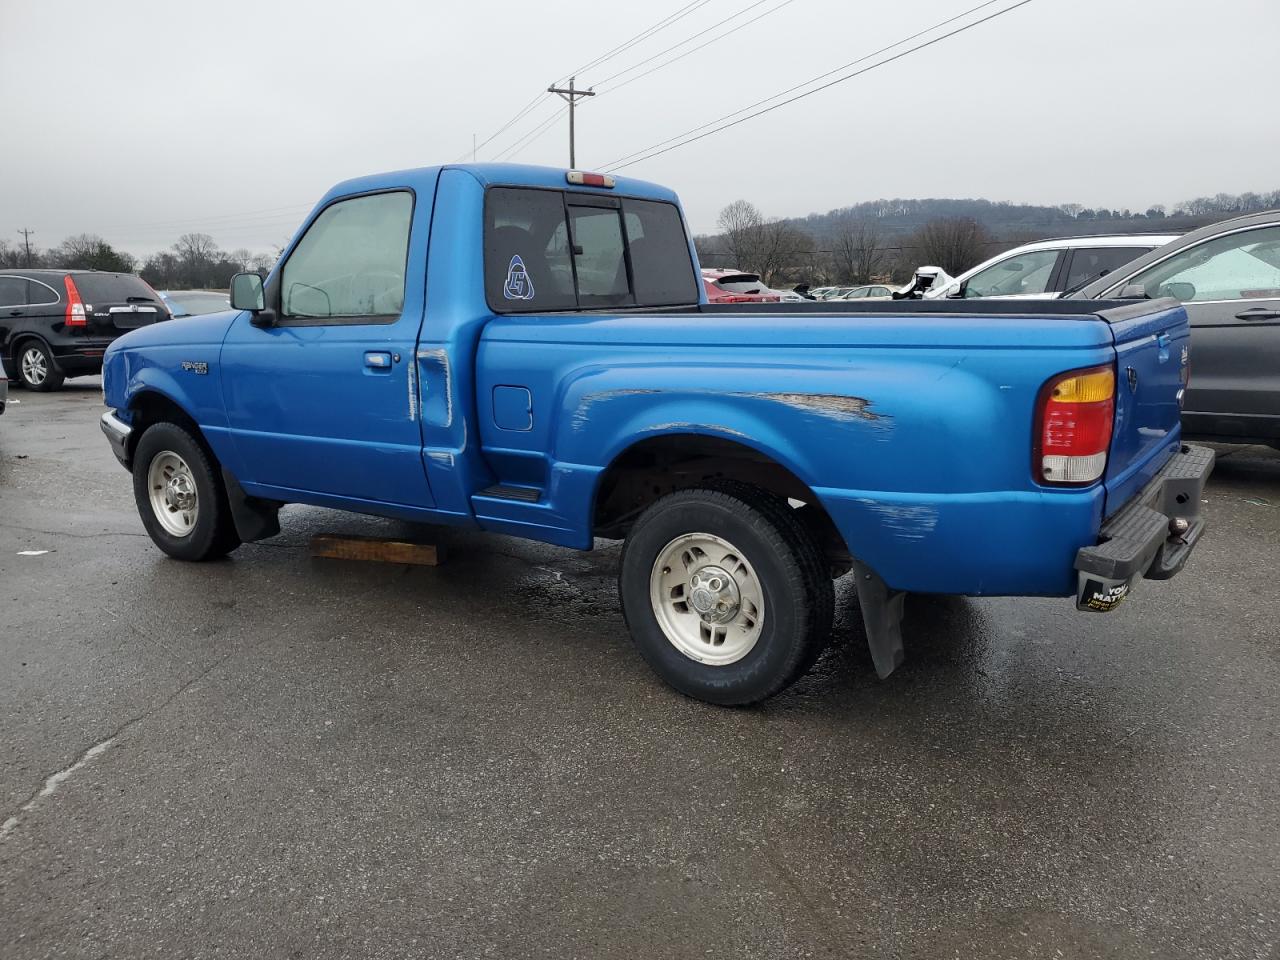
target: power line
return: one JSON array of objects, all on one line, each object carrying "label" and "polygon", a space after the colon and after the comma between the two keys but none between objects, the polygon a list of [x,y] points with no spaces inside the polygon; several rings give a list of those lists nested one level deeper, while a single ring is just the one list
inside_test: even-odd
[{"label": "power line", "polygon": [[505,160],[514,156],[525,146],[542,133],[549,129],[569,108],[566,104],[539,125],[530,131],[495,158],[495,162]]},{"label": "power line", "polygon": [[[572,76],[603,63],[693,12],[712,0],[694,0],[681,8],[583,66],[572,72]],[[490,143],[523,119],[541,103],[548,93],[540,91],[495,132],[478,144],[473,143],[472,150],[462,153],[454,162],[461,162]],[[566,80],[564,76],[557,82],[550,86],[558,86]]]},{"label": "power line", "polygon": [[[694,0],[651,26],[645,30],[593,60],[570,72],[575,76],[600,65],[670,26],[704,6],[712,0]],[[560,82],[567,78],[562,77]]]},{"label": "power line", "polygon": [[[825,78],[877,56],[990,6],[1001,0],[987,0],[958,14],[847,63],[748,105],[734,112],[713,120],[629,154],[606,165],[607,169],[619,169],[639,160],[632,159],[679,140],[684,142],[676,145],[681,146],[699,137],[684,141],[685,137],[711,127],[717,127],[705,136],[781,106],[871,69],[883,65],[917,50],[1010,11],[1032,0],[1023,0],[1013,6],[920,45],[859,71],[816,88],[801,95],[723,126],[717,125],[793,92],[812,85]],[[649,155],[642,158],[649,159]]]},{"label": "power line", "polygon": [[[705,31],[690,36],[639,62],[597,82],[594,86],[599,88],[617,78],[633,71],[672,51],[693,41],[704,35]],[[720,33],[689,51],[665,63],[672,63],[711,43],[717,42],[741,28],[793,1],[786,0],[777,7],[731,30]],[[726,24],[770,0],[757,0],[742,10],[719,22],[718,26]],[[641,77],[635,77],[608,90],[619,88]],[[645,76],[667,64],[663,63],[639,76]]]},{"label": "power line", "polygon": [[[656,73],[661,69],[674,63],[678,60],[683,60],[688,56],[694,54],[705,47],[722,41],[726,37],[731,36],[745,27],[749,27],[758,20],[762,19],[772,13],[776,13],[788,4],[795,3],[795,0],[782,0],[782,3],[764,12],[756,15],[745,23],[741,23],[734,27],[702,42],[692,50],[688,50],[679,54],[668,60],[663,60],[661,63],[651,67],[643,73],[636,74],[636,76],[616,84],[614,86],[605,88],[605,90],[599,91],[603,95],[617,90],[621,90],[629,83],[634,83],[639,79],[643,79],[651,73]],[[618,73],[614,73],[612,77],[603,80],[599,83],[606,83],[612,79],[622,76],[623,73],[629,73],[637,67],[643,67],[643,65],[654,59],[651,55],[649,60],[642,60],[633,67],[628,68]],[[768,3],[768,0],[759,0],[759,3],[755,3],[724,21],[725,23],[753,10],[762,3]],[[679,46],[683,46],[691,40],[696,40],[697,36],[693,36],[681,41],[681,42],[662,51],[664,55],[674,50]],[[993,4],[996,0],[991,0]]]},{"label": "power line", "polygon": [[462,162],[469,154],[474,155],[475,151],[482,148],[495,139],[512,126],[517,123],[538,105],[545,97],[545,92],[540,92],[494,133],[478,144],[473,143],[472,150],[459,156],[455,163]]}]

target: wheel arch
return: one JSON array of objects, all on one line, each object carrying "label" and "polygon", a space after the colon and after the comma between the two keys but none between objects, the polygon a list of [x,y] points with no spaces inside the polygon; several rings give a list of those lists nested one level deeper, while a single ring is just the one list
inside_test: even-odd
[{"label": "wheel arch", "polygon": [[19,361],[18,353],[22,345],[29,341],[34,340],[42,344],[48,352],[51,358],[56,362],[53,352],[53,348],[47,337],[37,330],[31,329],[25,329],[13,332],[10,336],[5,358],[7,364],[17,368]]},{"label": "wheel arch", "polygon": [[834,569],[848,569],[849,549],[833,520],[813,490],[791,468],[766,451],[742,441],[708,433],[672,432],[637,439],[616,454],[597,479],[591,503],[591,521],[595,537],[623,538],[638,515],[652,503],[668,493],[731,481],[746,483],[791,502],[816,539]]},{"label": "wheel arch", "polygon": [[147,428],[157,423],[172,422],[184,426],[205,448],[207,453],[217,462],[209,443],[195,418],[172,396],[153,386],[149,386],[134,393],[128,400],[131,431],[128,443],[128,452],[131,458],[139,440]]}]

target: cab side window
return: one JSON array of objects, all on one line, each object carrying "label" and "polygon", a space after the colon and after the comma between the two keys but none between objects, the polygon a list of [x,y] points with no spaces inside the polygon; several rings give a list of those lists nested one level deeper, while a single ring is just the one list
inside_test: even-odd
[{"label": "cab side window", "polygon": [[283,266],[281,294],[282,312],[285,320],[323,322],[330,320],[393,322],[403,311],[407,254],[414,196],[405,190],[345,199],[328,206],[314,221]]},{"label": "cab side window", "polygon": [[1143,284],[1149,297],[1171,296],[1184,302],[1228,301],[1256,299],[1280,299],[1280,227],[1272,226],[1218,237],[1186,249],[1132,277],[1128,282]]},{"label": "cab side window", "polygon": [[0,307],[15,307],[27,304],[27,291],[28,281],[24,278],[13,276],[0,276]]},{"label": "cab side window", "polygon": [[1046,290],[1060,251],[1056,250],[1040,250],[1021,254],[1003,260],[972,276],[965,286],[964,296],[968,298],[1043,294]]},{"label": "cab side window", "polygon": [[1062,289],[1071,290],[1101,277],[1146,253],[1151,248],[1135,247],[1112,247],[1110,248],[1081,248],[1073,251],[1069,271]]}]

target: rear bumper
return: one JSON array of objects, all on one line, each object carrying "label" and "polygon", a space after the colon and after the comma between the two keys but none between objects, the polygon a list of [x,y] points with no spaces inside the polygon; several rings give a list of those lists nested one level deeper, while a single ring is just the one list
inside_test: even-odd
[{"label": "rear bumper", "polygon": [[95,374],[101,371],[105,352],[115,338],[77,338],[51,344],[52,353],[59,368],[65,373],[75,375]]},{"label": "rear bumper", "polygon": [[129,441],[132,431],[132,427],[117,417],[115,411],[111,410],[103,414],[100,421],[101,429],[108,440],[115,456],[127,470],[131,469],[131,458],[129,448]]},{"label": "rear bumper", "polygon": [[1136,579],[1168,579],[1180,572],[1203,532],[1205,523],[1199,516],[1202,491],[1214,465],[1215,453],[1208,448],[1184,444],[1133,500],[1103,524],[1098,544],[1079,548],[1074,565],[1078,575],[1077,609],[1104,612],[1113,608],[1125,597]]}]

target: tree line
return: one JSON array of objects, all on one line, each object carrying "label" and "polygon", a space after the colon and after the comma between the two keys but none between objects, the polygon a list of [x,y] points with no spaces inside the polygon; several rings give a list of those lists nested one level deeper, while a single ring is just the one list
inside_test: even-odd
[{"label": "tree line", "polygon": [[269,272],[282,252],[283,244],[270,252],[252,252],[245,248],[223,251],[208,233],[185,233],[167,249],[153,254],[142,261],[125,251],[117,249],[99,235],[86,233],[69,236],[56,246],[42,250],[25,237],[24,242],[16,243],[0,238],[0,268],[38,268],[91,270],[136,273],[157,289],[227,289],[231,278],[237,272]]}]

